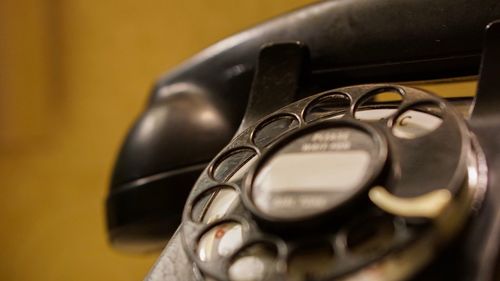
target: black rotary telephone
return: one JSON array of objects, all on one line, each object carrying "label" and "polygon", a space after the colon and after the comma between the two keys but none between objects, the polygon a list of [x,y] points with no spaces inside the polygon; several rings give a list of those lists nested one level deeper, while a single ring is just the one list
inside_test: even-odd
[{"label": "black rotary telephone", "polygon": [[[429,0],[338,0],[320,2],[274,19],[215,44],[158,81],[146,108],[129,133],[117,160],[106,205],[110,241],[118,248],[145,252],[168,245],[146,280],[216,280],[247,281],[270,280],[438,280],[491,281],[500,279],[500,24],[500,5],[499,1]],[[427,91],[408,86],[407,82],[478,78],[476,98],[441,98]]]}]

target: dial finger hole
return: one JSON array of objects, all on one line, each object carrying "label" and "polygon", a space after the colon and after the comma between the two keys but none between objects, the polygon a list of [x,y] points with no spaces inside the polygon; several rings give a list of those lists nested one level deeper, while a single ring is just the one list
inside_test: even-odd
[{"label": "dial finger hole", "polygon": [[378,89],[368,94],[362,98],[356,107],[354,115],[355,118],[361,120],[374,121],[386,118],[394,114],[401,103],[403,98],[401,94],[398,89],[394,88],[381,88],[383,89]]},{"label": "dial finger hole", "polygon": [[347,247],[350,252],[358,255],[369,256],[376,254],[379,254],[389,249],[393,243],[396,230],[392,219],[385,216],[374,216],[358,221],[347,230]]},{"label": "dial finger hole", "polygon": [[217,181],[222,182],[229,181],[234,181],[238,179],[237,177],[243,177],[244,171],[237,172],[243,168],[247,167],[247,163],[256,156],[256,152],[252,149],[248,147],[242,147],[229,151],[218,158],[211,170],[212,177]]},{"label": "dial finger hole", "polygon": [[222,218],[235,208],[238,204],[239,200],[239,192],[232,187],[228,186],[218,186],[205,192],[194,201],[195,202],[192,210],[191,217],[194,222],[208,224]]},{"label": "dial finger hole", "polygon": [[330,116],[340,117],[344,115],[349,109],[351,103],[350,98],[346,95],[342,93],[334,93],[322,96],[312,101],[310,105],[306,109],[304,115],[304,119],[307,123],[318,119]]},{"label": "dial finger hole", "polygon": [[246,175],[250,168],[256,161],[258,157],[256,156],[258,155],[254,155],[239,168],[233,175],[229,177],[228,182],[235,183],[239,181]]},{"label": "dial finger hole", "polygon": [[432,103],[425,103],[412,106],[407,109],[397,117],[393,125],[392,131],[395,136],[406,139],[414,139],[425,135],[437,129],[443,122],[443,113],[441,108],[438,104]]},{"label": "dial finger hole", "polygon": [[288,268],[289,276],[289,280],[293,281],[297,281],[315,279],[319,279],[331,272],[335,264],[333,247],[327,242],[323,242],[323,243],[307,244],[300,247],[293,252],[289,260]]},{"label": "dial finger hole", "polygon": [[294,116],[290,115],[282,115],[278,116],[275,116],[265,121],[256,128],[253,138],[253,142],[259,147],[264,147],[268,145],[276,140],[285,133],[298,127],[299,123],[298,119]]},{"label": "dial finger hole", "polygon": [[227,222],[216,225],[203,234],[199,240],[197,252],[201,261],[211,261],[221,257],[226,257],[230,255],[238,248],[242,245],[243,239],[243,229],[241,224],[234,222]]},{"label": "dial finger hole", "polygon": [[257,243],[245,249],[234,258],[229,268],[228,274],[231,281],[256,281],[269,279],[275,272],[277,256],[277,251],[276,246],[265,243]]}]

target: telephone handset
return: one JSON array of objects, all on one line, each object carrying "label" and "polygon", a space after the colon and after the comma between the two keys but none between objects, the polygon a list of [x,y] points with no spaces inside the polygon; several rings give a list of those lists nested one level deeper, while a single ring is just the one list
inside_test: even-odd
[{"label": "telephone handset", "polygon": [[[148,280],[407,280],[412,277],[421,280],[494,280],[499,260],[500,238],[500,189],[497,178],[499,144],[495,133],[500,126],[497,110],[500,98],[500,23],[489,24],[483,41],[486,25],[500,17],[500,6],[494,1],[363,1],[350,0],[320,2],[275,19],[222,41],[206,50],[159,81],[144,112],[128,135],[118,158],[107,203],[108,227],[112,244],[124,249],[146,251],[162,245],[176,230],[185,203],[181,224],[149,276]],[[397,82],[448,79],[477,75],[482,57],[477,99],[443,99],[420,89],[393,84]]]}]

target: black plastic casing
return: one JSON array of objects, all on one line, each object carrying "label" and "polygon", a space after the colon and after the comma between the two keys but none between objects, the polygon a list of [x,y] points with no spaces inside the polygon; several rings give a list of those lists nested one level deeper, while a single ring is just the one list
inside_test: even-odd
[{"label": "black plastic casing", "polygon": [[477,75],[480,61],[483,30],[488,23],[500,17],[500,7],[497,0],[468,1],[464,0],[421,0],[417,1],[397,0],[368,1],[362,0],[337,0],[320,2],[274,19],[221,41],[205,50],[159,80],[154,87],[149,101],[144,111],[128,134],[117,159],[106,204],[108,229],[112,243],[118,245],[157,240],[167,240],[179,224],[183,205],[192,185],[206,164],[229,141],[240,125],[246,106],[260,46],[273,42],[301,42],[309,48],[311,56],[311,75],[300,89],[296,99],[324,90],[359,83],[409,81]]}]

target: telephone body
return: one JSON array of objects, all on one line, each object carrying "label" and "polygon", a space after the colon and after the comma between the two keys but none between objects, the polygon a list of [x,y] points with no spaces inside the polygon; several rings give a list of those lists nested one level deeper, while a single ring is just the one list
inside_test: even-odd
[{"label": "telephone body", "polygon": [[[500,22],[500,5],[495,1],[453,1],[343,0],[319,2],[276,18],[226,39],[208,48],[159,80],[154,87],[148,104],[130,131],[118,156],[106,205],[110,241],[118,248],[135,251],[148,251],[168,244],[146,280],[498,280],[500,264],[500,136]],[[478,88],[476,98],[442,98],[420,89],[407,86],[406,82],[463,79],[478,77]]]}]

